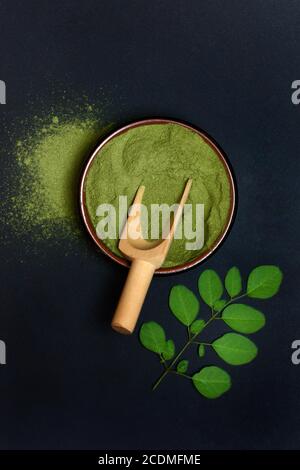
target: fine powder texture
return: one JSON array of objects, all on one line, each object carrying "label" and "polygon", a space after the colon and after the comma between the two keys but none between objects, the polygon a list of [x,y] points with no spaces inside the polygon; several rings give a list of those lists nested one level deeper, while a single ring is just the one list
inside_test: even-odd
[{"label": "fine powder texture", "polygon": [[[164,203],[171,205],[179,201],[187,179],[192,177],[193,183],[187,203],[203,203],[205,216],[204,231],[205,242],[201,251],[186,250],[185,244],[187,240],[183,239],[174,239],[163,267],[171,267],[190,261],[211,247],[222,232],[227,222],[230,208],[230,183],[224,167],[214,150],[195,132],[177,124],[152,124],[135,127],[116,137],[105,145],[94,160],[87,175],[85,189],[87,206],[91,221],[95,227],[100,219],[96,215],[96,210],[99,204],[111,203],[118,211],[119,195],[128,195],[128,203],[131,204],[137,189],[141,184],[146,185],[143,202],[149,209],[149,204],[155,203],[160,204]],[[123,256],[118,249],[118,239],[105,239],[104,242],[116,255]]]},{"label": "fine powder texture", "polygon": [[80,177],[85,161],[101,136],[107,130],[89,110],[81,117],[53,115],[39,119],[24,138],[17,141],[14,152],[18,165],[18,171],[9,187],[8,195],[2,205],[4,206],[5,222],[12,231],[21,236],[25,233],[29,233],[37,240],[56,240],[80,234],[83,230],[79,215],[79,187]]}]

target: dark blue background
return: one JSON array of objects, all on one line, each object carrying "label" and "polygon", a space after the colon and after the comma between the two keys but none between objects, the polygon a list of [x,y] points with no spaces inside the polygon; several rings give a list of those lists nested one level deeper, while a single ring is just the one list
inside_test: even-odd
[{"label": "dark blue background", "polygon": [[[282,268],[285,278],[280,294],[265,303],[257,303],[267,315],[267,326],[254,337],[260,354],[252,364],[238,368],[226,366],[233,379],[233,389],[219,400],[204,400],[188,382],[175,376],[168,377],[154,393],[150,386],[159,374],[160,366],[154,356],[139,346],[137,334],[126,338],[112,332],[108,324],[127,271],[97,253],[86,237],[82,249],[64,256],[64,247],[52,247],[40,257],[24,251],[27,240],[1,248],[0,309],[0,336],[7,344],[7,366],[0,366],[0,448],[5,449],[161,449],[255,449],[300,448],[300,369],[290,363],[291,342],[300,337],[299,284],[299,130],[300,108],[291,104],[291,82],[300,78],[300,3],[296,1],[246,0],[208,1],[186,0],[0,1],[0,79],[7,81],[8,105],[0,107],[0,123],[13,124],[19,115],[28,115],[28,93],[47,96],[49,85],[57,82],[76,93],[86,89],[92,98],[101,88],[110,94],[112,103],[107,118],[118,124],[145,116],[168,116],[188,121],[210,133],[226,151],[234,168],[239,190],[239,205],[234,227],[221,249],[203,265],[183,274],[155,278],[142,313],[142,319],[160,321],[179,345],[185,339],[177,321],[170,316],[167,305],[169,287],[176,283],[183,283],[196,291],[197,279],[203,268],[212,267],[224,275],[229,267],[237,264],[245,276],[256,264],[277,264]],[[211,351],[203,363],[222,364]],[[1,146],[5,147],[5,133],[3,128]]]}]

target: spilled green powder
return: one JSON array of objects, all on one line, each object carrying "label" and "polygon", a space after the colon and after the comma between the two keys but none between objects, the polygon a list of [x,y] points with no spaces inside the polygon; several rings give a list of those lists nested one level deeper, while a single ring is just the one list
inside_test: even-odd
[{"label": "spilled green powder", "polygon": [[29,233],[36,239],[44,240],[63,238],[79,234],[83,230],[79,215],[79,204],[78,197],[80,176],[85,162],[101,136],[108,129],[99,120],[86,112],[81,118],[53,114],[44,119],[39,118],[25,136],[17,141],[14,152],[18,165],[18,170],[10,187],[9,197],[5,202],[5,223],[17,234]]},{"label": "spilled green powder", "polygon": [[[186,128],[176,124],[155,124],[136,127],[115,138],[105,145],[93,162],[88,173],[85,187],[87,206],[92,223],[96,227],[100,219],[96,215],[96,210],[99,204],[110,203],[118,210],[119,195],[128,195],[129,205],[133,200],[136,190],[142,184],[146,186],[143,202],[148,208],[151,203],[164,204],[172,204],[178,202],[188,178],[193,178],[193,185],[187,202],[194,204],[199,203],[204,204],[205,222],[205,243],[201,251],[187,251],[185,245],[187,240],[183,239],[173,241],[164,266],[168,267],[182,264],[195,258],[200,253],[210,248],[221,234],[228,219],[230,207],[230,184],[225,168],[212,148],[196,133]],[[104,242],[116,255],[123,256],[118,249],[118,240],[105,239]]]}]

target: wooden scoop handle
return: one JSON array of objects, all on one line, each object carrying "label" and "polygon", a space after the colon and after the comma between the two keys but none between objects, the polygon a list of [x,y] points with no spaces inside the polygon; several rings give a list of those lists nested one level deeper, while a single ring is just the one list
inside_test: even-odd
[{"label": "wooden scoop handle", "polygon": [[140,313],[141,309],[155,270],[155,266],[150,262],[138,259],[134,259],[130,268],[129,273],[118,304],[111,325],[114,330],[120,333],[127,334],[131,334],[134,329]]}]

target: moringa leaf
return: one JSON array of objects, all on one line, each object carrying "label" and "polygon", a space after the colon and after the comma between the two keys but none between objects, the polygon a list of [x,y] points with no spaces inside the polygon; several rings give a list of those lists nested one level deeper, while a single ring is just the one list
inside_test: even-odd
[{"label": "moringa leaf", "polygon": [[241,292],[242,288],[242,281],[240,272],[238,268],[236,267],[232,267],[227,273],[226,277],[225,278],[225,286],[228,293],[230,297],[234,297],[238,295]]},{"label": "moringa leaf", "polygon": [[222,318],[226,324],[236,331],[247,334],[254,333],[258,331],[265,326],[265,316],[258,310],[252,307],[242,304],[233,304],[226,307],[222,314]]},{"label": "moringa leaf", "polygon": [[206,304],[212,307],[218,299],[219,300],[223,293],[223,287],[221,279],[215,271],[210,269],[206,269],[208,270],[203,271],[199,278],[198,283],[198,287],[200,295]]},{"label": "moringa leaf", "polygon": [[177,365],[177,372],[181,373],[185,373],[187,371],[189,363],[188,360],[181,360]]},{"label": "moringa leaf", "polygon": [[166,341],[164,350],[162,354],[163,358],[167,360],[169,360],[173,358],[175,354],[175,345],[173,340],[169,339],[170,340]]},{"label": "moringa leaf", "polygon": [[198,319],[194,321],[190,327],[190,331],[193,335],[196,334],[200,333],[204,327],[206,322],[202,319]]},{"label": "moringa leaf", "polygon": [[200,344],[198,350],[198,354],[200,358],[204,357],[205,353],[205,348],[204,344]]},{"label": "moringa leaf", "polygon": [[178,320],[186,326],[190,326],[195,319],[199,311],[199,302],[197,298],[193,292],[185,286],[181,285],[175,285],[171,290],[169,300],[169,305],[172,312]]},{"label": "moringa leaf", "polygon": [[213,307],[216,312],[220,312],[223,309],[227,302],[225,299],[220,299],[215,302]]},{"label": "moringa leaf", "polygon": [[215,351],[223,360],[229,364],[234,365],[241,365],[246,364],[250,362],[256,357],[257,353],[257,348],[255,344],[250,340],[244,336],[234,333],[226,333],[221,337],[216,340],[212,343],[212,346]]},{"label": "moringa leaf", "polygon": [[218,367],[214,366],[209,366],[204,368],[192,376],[193,383],[199,393],[200,393],[205,397],[210,399],[214,399],[219,397],[230,389],[231,385],[231,379],[228,373],[222,369]]},{"label": "moringa leaf", "polygon": [[278,291],[281,284],[283,276],[281,270],[277,266],[269,265],[263,265],[253,269],[248,278],[247,287],[247,295],[252,298],[265,299],[269,298],[275,295]]},{"label": "moringa leaf", "polygon": [[142,344],[145,348],[155,353],[160,354],[164,352],[166,341],[164,329],[157,323],[153,321],[145,323],[141,327],[139,336]]}]

